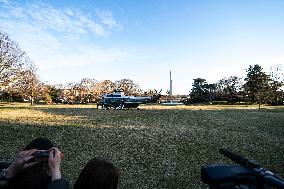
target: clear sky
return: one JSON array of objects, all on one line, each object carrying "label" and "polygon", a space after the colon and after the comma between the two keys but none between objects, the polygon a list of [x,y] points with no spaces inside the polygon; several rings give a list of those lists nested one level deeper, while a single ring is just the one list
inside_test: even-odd
[{"label": "clear sky", "polygon": [[19,43],[22,49],[26,51],[38,69],[38,74],[42,80],[51,84],[77,82],[83,78],[93,78],[99,81],[109,79],[113,81],[125,78],[130,78],[140,85],[143,90],[154,89],[166,91],[169,87],[169,71],[172,70],[173,84],[173,94],[187,94],[191,87],[193,78],[201,77],[210,82],[215,82],[224,77],[235,75],[243,77],[249,65],[259,64],[267,71],[274,65],[284,65],[284,0],[128,0],[44,0],[24,1],[0,0],[0,30],[4,31],[9,34],[11,38]]}]

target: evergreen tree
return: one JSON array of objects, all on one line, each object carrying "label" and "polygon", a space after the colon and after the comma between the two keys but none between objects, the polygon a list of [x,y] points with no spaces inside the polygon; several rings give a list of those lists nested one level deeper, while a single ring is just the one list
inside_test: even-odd
[{"label": "evergreen tree", "polygon": [[271,81],[270,77],[266,73],[262,71],[263,69],[261,66],[257,64],[253,66],[251,64],[247,70],[247,76],[245,79],[244,90],[245,94],[248,99],[250,103],[258,103],[260,108],[260,104],[265,103],[269,100],[269,96],[271,91],[270,81]]},{"label": "evergreen tree", "polygon": [[213,98],[214,91],[216,88],[215,84],[208,84],[205,79],[200,78],[196,78],[193,83],[191,93],[190,91],[190,96],[191,102],[195,102],[193,103],[200,102],[207,102],[212,100]]}]

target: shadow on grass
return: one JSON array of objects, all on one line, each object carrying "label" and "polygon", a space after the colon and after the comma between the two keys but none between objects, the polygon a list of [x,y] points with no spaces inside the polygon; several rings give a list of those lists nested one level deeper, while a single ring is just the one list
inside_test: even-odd
[{"label": "shadow on grass", "polygon": [[[34,138],[41,136],[49,138],[63,150],[65,157],[63,162],[62,171],[65,176],[74,183],[75,180],[80,171],[87,161],[95,157],[99,157],[110,160],[119,168],[121,174],[120,185],[121,188],[163,188],[167,187],[172,188],[183,188],[186,186],[193,188],[200,186],[199,173],[200,168],[197,164],[192,167],[193,159],[199,159],[200,153],[191,153],[190,161],[178,155],[180,153],[178,148],[179,144],[175,144],[175,146],[170,146],[161,135],[154,139],[150,137],[146,132],[122,128],[93,128],[65,126],[57,126],[43,125],[39,126],[33,125],[20,125],[13,123],[0,121],[0,130],[4,137],[1,141],[1,159],[8,161],[26,144]],[[187,149],[194,149],[196,144],[187,145]],[[179,142],[169,139],[167,142]],[[157,143],[158,139],[160,143]]]},{"label": "shadow on grass", "polygon": [[218,154],[218,149],[222,147],[231,149],[242,154],[248,158],[256,160],[264,166],[283,176],[284,164],[283,160],[284,142],[284,130],[283,126],[284,118],[282,112],[275,113],[271,111],[243,110],[203,110],[199,111],[187,110],[138,110],[108,111],[85,108],[50,108],[34,107],[33,111],[59,116],[75,118],[70,121],[60,120],[40,120],[36,117],[23,123],[22,120],[0,120],[0,131],[3,137],[1,141],[1,159],[9,160],[27,143],[34,138],[41,136],[47,137],[59,145],[65,155],[63,163],[63,174],[73,182],[74,182],[78,174],[87,161],[94,157],[100,157],[111,160],[121,171],[120,188],[199,188],[203,186],[200,180],[200,167],[205,164],[228,161]]},{"label": "shadow on grass", "polygon": [[128,110],[100,110],[89,108],[39,108],[37,109],[49,114],[68,116],[78,116],[78,122],[85,126],[110,125],[114,127],[129,126],[134,125],[138,128],[151,127],[162,127],[166,124],[170,126],[183,125],[197,125],[208,129],[213,128],[221,128],[222,130],[241,129],[246,131],[251,128],[259,130],[259,132],[264,132],[273,136],[279,137],[284,136],[284,128],[283,124],[284,120],[284,109],[281,108],[277,109],[245,110],[234,109],[216,110],[180,110],[176,109],[168,110],[134,110],[136,109]]}]

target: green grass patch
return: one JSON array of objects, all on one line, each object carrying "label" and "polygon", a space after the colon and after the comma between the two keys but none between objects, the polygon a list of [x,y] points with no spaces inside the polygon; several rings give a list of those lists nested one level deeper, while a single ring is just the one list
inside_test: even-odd
[{"label": "green grass patch", "polygon": [[56,143],[65,154],[62,167],[62,173],[73,183],[88,160],[97,157],[105,158],[113,162],[119,169],[121,174],[119,188],[199,188],[204,187],[200,180],[200,169],[202,165],[213,163],[226,163],[231,162],[217,153],[219,148],[228,148],[242,154],[246,157],[254,160],[283,177],[284,173],[284,107],[269,107],[258,111],[256,106],[215,106],[189,107],[191,106],[171,107],[167,109],[156,106],[141,106],[141,110],[97,110],[94,105],[60,105],[46,106],[42,105],[32,107],[25,104],[9,104],[1,103],[0,108],[0,127],[1,137],[0,160],[11,161],[15,155],[23,146],[36,137],[47,137]]}]

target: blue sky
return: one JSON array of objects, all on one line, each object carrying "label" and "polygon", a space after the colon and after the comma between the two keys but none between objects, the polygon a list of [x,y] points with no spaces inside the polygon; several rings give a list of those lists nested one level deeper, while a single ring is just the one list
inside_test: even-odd
[{"label": "blue sky", "polygon": [[83,78],[94,78],[99,81],[109,79],[114,81],[124,78],[132,79],[141,86],[143,90],[154,89],[166,91],[169,87],[169,71],[172,70],[173,82],[173,94],[187,94],[191,87],[193,79],[199,77],[205,78],[209,82],[216,82],[224,77],[235,75],[243,77],[248,66],[254,64],[260,64],[268,72],[271,66],[280,65],[284,66],[284,0],[278,0],[175,0],[85,0],[76,1],[62,0],[50,0],[24,1],[0,0],[0,30],[7,32],[13,40],[17,41],[28,54],[38,69],[38,74],[43,81],[53,84],[59,83],[76,82]]}]

